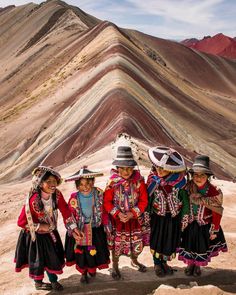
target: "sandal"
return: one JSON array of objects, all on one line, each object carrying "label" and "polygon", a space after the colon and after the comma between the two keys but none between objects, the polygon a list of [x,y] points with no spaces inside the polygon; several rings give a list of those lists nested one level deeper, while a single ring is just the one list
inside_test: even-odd
[{"label": "sandal", "polygon": [[201,276],[201,271],[200,266],[195,265],[194,268],[193,272],[193,276],[197,277],[200,276]]},{"label": "sandal", "polygon": [[167,264],[167,262],[163,262],[161,265],[163,270],[165,273],[165,274],[169,275],[173,275],[174,271],[172,267]]},{"label": "sandal", "polygon": [[57,282],[52,282],[51,285],[52,285],[52,289],[58,291],[62,291],[64,289],[62,285],[58,282],[56,281]]},{"label": "sandal", "polygon": [[184,271],[186,276],[192,276],[193,274],[194,268],[194,264],[190,264],[192,265],[188,265],[185,269]]},{"label": "sandal", "polygon": [[156,276],[160,277],[164,277],[165,275],[165,273],[162,267],[160,267],[162,266],[158,264],[154,266],[154,268]]},{"label": "sandal", "polygon": [[82,275],[80,281],[82,284],[89,284],[89,280],[87,274],[87,273],[83,274]]},{"label": "sandal", "polygon": [[136,268],[139,272],[146,272],[147,271],[147,267],[146,266],[142,264],[137,261],[135,261],[131,260],[131,265]]},{"label": "sandal", "polygon": [[39,282],[35,282],[35,289],[38,290],[52,290],[52,285],[49,283]]},{"label": "sandal", "polygon": [[113,266],[112,270],[111,275],[114,280],[120,280],[121,278],[121,274],[118,268],[114,268]]}]

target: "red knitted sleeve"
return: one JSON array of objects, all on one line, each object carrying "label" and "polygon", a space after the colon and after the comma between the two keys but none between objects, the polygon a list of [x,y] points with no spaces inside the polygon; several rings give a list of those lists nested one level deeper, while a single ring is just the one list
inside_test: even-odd
[{"label": "red knitted sleeve", "polygon": [[27,219],[25,211],[25,204],[22,208],[21,212],[18,218],[17,225],[20,227],[25,228],[25,227],[27,224]]},{"label": "red knitted sleeve", "polygon": [[221,221],[222,215],[219,214],[213,211],[212,212],[212,222],[211,231],[213,231],[218,232],[220,227],[220,223]]},{"label": "red knitted sleeve", "polygon": [[58,210],[59,209],[63,217],[65,224],[66,222],[66,220],[72,216],[70,215],[72,215],[68,205],[65,200],[61,192],[59,190],[57,193],[58,206]]},{"label": "red knitted sleeve", "polygon": [[107,189],[104,193],[104,208],[106,212],[111,214],[115,219],[117,216],[120,212],[119,208],[115,207],[113,203],[114,190],[111,188],[112,189]]},{"label": "red knitted sleeve", "polygon": [[147,189],[145,184],[144,181],[141,181],[139,189],[139,197],[137,205],[137,207],[132,208],[132,212],[136,218],[145,211],[146,208],[148,204],[148,198]]}]

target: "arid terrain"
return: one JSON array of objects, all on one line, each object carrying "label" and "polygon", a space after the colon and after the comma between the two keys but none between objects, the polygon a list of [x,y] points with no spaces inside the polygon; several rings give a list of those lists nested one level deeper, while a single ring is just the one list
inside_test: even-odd
[{"label": "arid terrain", "polygon": [[205,36],[203,39],[199,40],[195,38],[186,39],[181,42],[183,44],[189,47],[197,50],[203,52],[218,55],[223,57],[235,59],[236,57],[236,38],[232,38],[225,35],[221,33],[220,33],[213,36]]},{"label": "arid terrain", "polygon": [[[236,187],[234,183],[220,180],[214,180],[214,183],[220,187],[224,194],[224,214],[222,223],[229,249],[228,253],[223,253],[219,256],[212,259],[211,263],[203,271],[202,277],[198,278],[193,277],[189,278],[184,275],[184,264],[176,259],[170,263],[177,270],[174,275],[160,279],[155,276],[153,269],[152,257],[147,246],[140,257],[140,260],[148,266],[148,271],[143,274],[132,268],[129,259],[125,257],[121,257],[121,267],[123,278],[120,282],[113,281],[108,270],[99,271],[96,279],[86,286],[80,284],[80,275],[74,267],[65,267],[63,275],[60,276],[60,282],[64,284],[65,290],[60,294],[129,294],[134,291],[134,294],[148,294],[163,284],[175,287],[182,285],[186,285],[181,287],[187,288],[190,282],[195,282],[200,286],[205,286],[207,294],[219,294],[236,293],[236,213],[235,201],[236,195]],[[32,280],[28,276],[28,270],[24,269],[21,273],[15,273],[13,260],[15,246],[20,229],[17,228],[16,221],[20,208],[24,202],[30,182],[30,180],[9,184],[1,185],[0,192],[1,196],[0,211],[1,232],[0,249],[0,271],[1,275],[0,280],[0,294],[52,294],[53,292],[40,291],[35,291]],[[72,174],[80,167],[86,164],[91,169],[104,172],[104,176],[97,179],[96,185],[101,188],[105,188],[106,180],[108,179],[111,166],[111,160],[115,153],[114,152],[116,144],[113,143],[100,150],[92,155],[86,157],[82,160],[74,161],[68,166],[65,165],[61,167],[60,172],[65,177]],[[60,188],[67,200],[74,189],[74,184],[73,183],[63,183]],[[184,290],[189,292],[184,294],[202,294],[205,289],[199,288],[198,293],[194,293],[195,287],[191,289],[181,289],[181,295]],[[146,178],[149,171],[149,167],[141,165],[139,168]],[[60,215],[60,232],[63,240],[65,233],[65,229]],[[170,294],[171,290],[161,289],[162,294]],[[135,151],[137,141],[133,141],[131,145]],[[146,146],[142,145],[141,153],[145,150]],[[178,289],[174,289],[175,293],[172,294],[177,294]],[[207,285],[212,285],[218,288],[210,287]]]}]

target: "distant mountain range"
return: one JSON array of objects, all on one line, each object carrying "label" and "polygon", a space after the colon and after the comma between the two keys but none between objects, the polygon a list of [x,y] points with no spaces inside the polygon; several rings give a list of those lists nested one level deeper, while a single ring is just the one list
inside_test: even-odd
[{"label": "distant mountain range", "polygon": [[[38,5],[33,3],[20,6],[10,6],[0,11],[0,178],[3,183],[28,176],[38,163],[56,167],[67,165],[100,150],[114,141],[119,134],[125,133],[148,146],[165,145],[171,146],[182,153],[188,165],[197,153],[208,154],[212,160],[212,167],[218,177],[232,179],[236,173],[236,61],[190,49],[179,43],[150,36],[134,30],[123,29],[110,22],[100,20],[75,7],[58,0],[49,0]],[[204,41],[218,40],[216,53],[222,53],[227,48],[218,41],[227,38],[229,47],[232,42],[231,38],[219,35]],[[139,161],[147,159],[147,153],[144,153]],[[150,165],[148,160],[143,164]]]},{"label": "distant mountain range", "polygon": [[228,37],[221,33],[220,33],[212,37],[208,36],[204,37],[201,41],[195,38],[187,39],[183,40],[181,43],[188,47],[195,49],[199,51],[208,53],[221,56],[227,58],[236,59],[236,37],[234,38]]}]

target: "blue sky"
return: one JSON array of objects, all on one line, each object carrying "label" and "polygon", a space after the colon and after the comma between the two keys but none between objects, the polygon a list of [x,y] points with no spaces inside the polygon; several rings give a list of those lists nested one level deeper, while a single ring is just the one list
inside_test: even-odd
[{"label": "blue sky", "polygon": [[[213,36],[218,33],[222,33],[231,37],[236,37],[236,0],[80,0],[66,0],[67,3],[77,6],[86,12],[102,20],[108,20],[116,24],[121,27],[135,29],[154,36],[167,39],[181,40],[192,37],[198,38],[202,38],[207,35]],[[20,5],[31,2],[40,3],[43,1],[31,0],[0,0],[0,8],[11,4]]]}]

